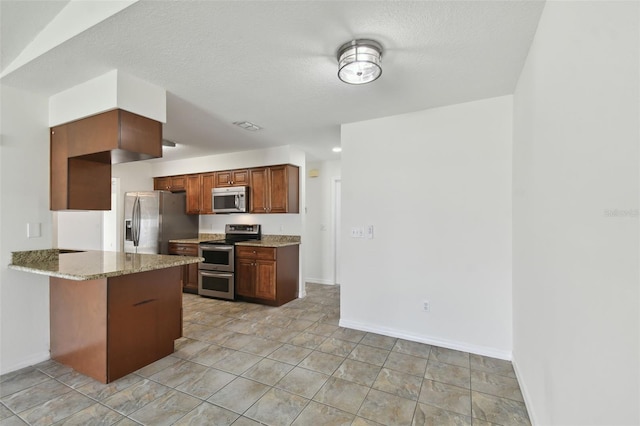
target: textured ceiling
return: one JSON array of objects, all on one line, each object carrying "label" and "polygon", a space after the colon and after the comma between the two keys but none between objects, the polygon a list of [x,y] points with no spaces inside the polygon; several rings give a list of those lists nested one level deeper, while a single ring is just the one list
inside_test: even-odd
[{"label": "textured ceiling", "polygon": [[50,21],[65,7],[69,0],[58,0],[54,1],[38,0],[25,1],[7,0],[0,0],[0,38],[2,41],[0,53],[0,63],[3,69],[18,56],[18,55],[46,25]]},{"label": "textured ceiling", "polygon": [[[165,159],[172,159],[284,145],[298,145],[316,159],[335,158],[330,148],[340,144],[340,124],[513,93],[544,5],[541,1],[242,1],[140,1],[69,40],[4,77],[1,83],[48,95],[53,94],[115,68],[165,88],[168,93],[165,138],[179,142],[179,148],[165,150]],[[384,46],[382,78],[370,84],[350,87],[337,79],[336,48],[354,38],[373,38]],[[265,128],[258,132],[247,132],[230,123],[247,120]],[[3,1],[3,59],[5,44],[5,10]],[[15,45],[8,43],[7,48],[15,50]]]}]

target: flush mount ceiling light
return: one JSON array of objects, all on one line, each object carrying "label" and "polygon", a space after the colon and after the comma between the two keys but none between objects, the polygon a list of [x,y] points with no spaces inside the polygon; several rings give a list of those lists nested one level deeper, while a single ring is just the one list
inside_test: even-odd
[{"label": "flush mount ceiling light", "polygon": [[238,121],[233,123],[233,124],[238,126],[246,130],[251,131],[257,131],[263,128],[253,123],[246,121]]},{"label": "flush mount ceiling light", "polygon": [[338,153],[342,151],[342,148],[340,147],[333,147],[332,150],[333,152]]},{"label": "flush mount ceiling light", "polygon": [[338,49],[337,58],[339,66],[338,77],[344,82],[350,84],[363,84],[371,82],[379,78],[382,73],[381,65],[382,47],[379,43],[373,40],[365,39],[357,39],[344,44]]}]

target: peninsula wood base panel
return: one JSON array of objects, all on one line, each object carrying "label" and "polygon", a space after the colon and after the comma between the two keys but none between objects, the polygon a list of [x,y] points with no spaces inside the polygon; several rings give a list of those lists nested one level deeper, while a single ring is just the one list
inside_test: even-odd
[{"label": "peninsula wood base panel", "polygon": [[182,336],[182,289],[180,281],[181,266],[96,280],[78,281],[50,277],[50,304],[51,358],[103,383],[111,382],[174,352],[174,341]]}]

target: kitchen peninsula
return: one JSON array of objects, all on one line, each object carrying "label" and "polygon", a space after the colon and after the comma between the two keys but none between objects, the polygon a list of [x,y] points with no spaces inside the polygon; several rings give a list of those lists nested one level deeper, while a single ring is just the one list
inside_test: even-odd
[{"label": "kitchen peninsula", "polygon": [[81,251],[51,249],[30,251],[12,252],[11,269],[50,276],[50,312],[51,358],[101,382],[109,383],[174,352],[174,340],[182,336],[182,290],[180,280],[181,266],[199,262],[202,258],[189,256],[176,256],[95,251]]}]

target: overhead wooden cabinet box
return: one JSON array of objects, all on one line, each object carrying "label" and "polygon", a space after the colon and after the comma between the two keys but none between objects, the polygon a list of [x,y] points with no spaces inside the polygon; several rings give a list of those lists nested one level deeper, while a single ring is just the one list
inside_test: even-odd
[{"label": "overhead wooden cabinet box", "polygon": [[51,128],[50,143],[51,150],[50,179],[50,210],[111,210],[111,164],[149,159],[162,157],[162,123],[121,109],[117,109],[57,126]]}]

